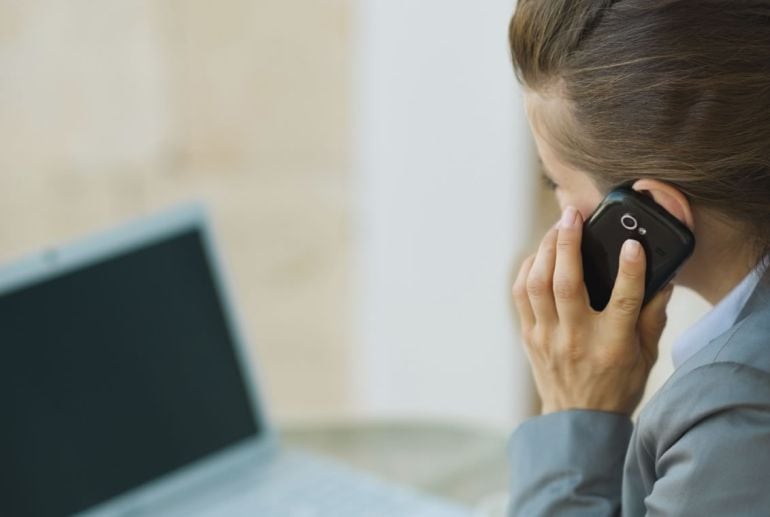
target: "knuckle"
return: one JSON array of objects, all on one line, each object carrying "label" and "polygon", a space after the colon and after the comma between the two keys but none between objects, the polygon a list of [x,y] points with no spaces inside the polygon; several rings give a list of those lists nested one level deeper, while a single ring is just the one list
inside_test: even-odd
[{"label": "knuckle", "polygon": [[611,348],[596,356],[596,365],[597,369],[604,371],[618,368],[628,364],[629,362],[629,358],[627,353],[621,350]]},{"label": "knuckle", "polygon": [[564,278],[554,280],[553,286],[553,290],[555,298],[561,300],[570,300],[576,298],[579,292],[579,285],[571,279]]},{"label": "knuckle", "polygon": [[536,274],[529,277],[526,283],[526,290],[529,295],[533,297],[539,297],[543,296],[551,290],[551,287],[549,279]]},{"label": "knuckle", "polygon": [[582,360],[586,356],[586,351],[579,336],[577,334],[571,333],[563,336],[560,348],[563,356],[565,360],[572,363],[576,363]]},{"label": "knuckle", "polygon": [[615,311],[623,315],[632,315],[636,313],[641,303],[641,299],[637,297],[628,295],[622,295],[616,297],[612,302],[612,306]]},{"label": "knuckle", "polygon": [[586,354],[585,350],[581,347],[572,345],[564,348],[564,356],[567,361],[573,364],[578,363],[584,360]]}]

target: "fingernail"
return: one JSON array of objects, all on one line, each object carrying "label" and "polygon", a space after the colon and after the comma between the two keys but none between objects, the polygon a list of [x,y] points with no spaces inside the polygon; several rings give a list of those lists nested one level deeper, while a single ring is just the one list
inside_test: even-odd
[{"label": "fingernail", "polygon": [[641,253],[641,246],[639,242],[633,239],[627,239],[623,245],[622,250],[623,257],[628,260],[637,260]]},{"label": "fingernail", "polygon": [[573,207],[570,206],[565,209],[562,215],[560,223],[560,228],[568,229],[574,227],[577,219],[577,210]]}]

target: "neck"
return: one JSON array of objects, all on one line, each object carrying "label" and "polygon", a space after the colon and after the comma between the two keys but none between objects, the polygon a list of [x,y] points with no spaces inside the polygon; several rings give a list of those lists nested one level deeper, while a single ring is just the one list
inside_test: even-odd
[{"label": "neck", "polygon": [[726,254],[713,253],[705,261],[702,256],[693,255],[693,260],[686,272],[683,270],[682,280],[681,284],[692,289],[699,294],[712,305],[716,305],[732,291],[756,266],[756,257],[749,253],[730,254],[729,258]]},{"label": "neck", "polygon": [[747,267],[745,268],[739,268],[728,272],[720,270],[718,276],[712,273],[711,278],[705,281],[700,285],[691,287],[712,305],[716,305],[723,299],[751,272],[752,268]]},{"label": "neck", "polygon": [[750,234],[748,230],[733,223],[706,210],[698,210],[695,214],[697,222],[695,231],[696,245],[694,253],[681,269],[675,283],[689,288],[696,292],[712,305],[716,305],[725,297],[756,267],[758,256],[755,248],[748,244],[746,236]]}]

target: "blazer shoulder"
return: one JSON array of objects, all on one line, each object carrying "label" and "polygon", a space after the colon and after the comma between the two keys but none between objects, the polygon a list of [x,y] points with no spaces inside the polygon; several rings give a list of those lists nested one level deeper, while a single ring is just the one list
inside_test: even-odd
[{"label": "blazer shoulder", "polygon": [[731,330],[725,338],[715,340],[707,345],[702,362],[707,363],[716,363],[723,362],[744,364],[770,374],[770,311],[762,310],[750,314],[738,322]]},{"label": "blazer shoulder", "polygon": [[[638,422],[638,432],[646,450],[658,457],[689,430],[705,420],[740,409],[770,413],[770,371],[741,362],[727,361],[714,361],[697,367],[671,379],[641,413]],[[731,423],[726,419],[724,424],[727,428]]]}]

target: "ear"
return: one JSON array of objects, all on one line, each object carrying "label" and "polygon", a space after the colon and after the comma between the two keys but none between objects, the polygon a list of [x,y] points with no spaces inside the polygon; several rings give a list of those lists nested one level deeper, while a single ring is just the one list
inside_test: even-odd
[{"label": "ear", "polygon": [[694,220],[692,208],[686,196],[675,187],[667,183],[653,179],[642,179],[635,182],[632,186],[633,190],[647,194],[658,204],[684,224],[692,231],[694,230]]}]

